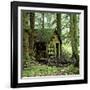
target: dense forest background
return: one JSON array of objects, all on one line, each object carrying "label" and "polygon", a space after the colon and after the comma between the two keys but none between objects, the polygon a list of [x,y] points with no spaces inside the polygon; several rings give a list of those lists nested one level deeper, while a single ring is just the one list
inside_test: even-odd
[{"label": "dense forest background", "polygon": [[[79,61],[80,47],[80,43],[79,41],[80,37],[79,26],[80,14],[76,13],[69,13],[51,12],[37,12],[27,11],[23,10],[21,14],[22,18],[22,22],[23,40],[23,45],[22,43],[23,51],[23,63],[22,67],[23,67],[22,71],[22,75],[23,77],[40,76],[60,75],[66,75],[79,74]],[[41,58],[40,54],[41,50],[35,48],[35,43],[37,38],[37,33],[39,33],[39,35],[42,41],[43,39],[48,42],[48,40],[54,31],[57,31],[60,41],[60,57],[48,57],[46,54],[46,57],[42,59]],[[43,44],[39,44],[42,45],[39,47],[44,47],[44,45]]]}]

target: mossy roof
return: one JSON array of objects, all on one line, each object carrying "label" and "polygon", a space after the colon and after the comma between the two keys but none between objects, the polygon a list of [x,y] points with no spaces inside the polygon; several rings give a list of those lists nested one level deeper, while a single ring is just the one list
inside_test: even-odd
[{"label": "mossy roof", "polygon": [[60,41],[60,37],[58,32],[57,31],[57,30],[43,29],[45,30],[35,30],[36,36],[35,41],[38,42],[46,42],[46,43],[50,42],[50,41],[53,36],[53,34],[56,34],[58,37]]}]

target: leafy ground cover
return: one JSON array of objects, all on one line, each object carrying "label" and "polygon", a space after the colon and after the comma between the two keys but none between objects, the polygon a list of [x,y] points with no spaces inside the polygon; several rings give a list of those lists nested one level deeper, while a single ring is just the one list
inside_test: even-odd
[{"label": "leafy ground cover", "polygon": [[24,69],[22,73],[23,77],[28,77],[41,76],[49,76],[53,75],[51,76],[58,75],[74,75],[79,74],[79,70],[76,66],[75,68],[73,64],[72,66],[72,64],[66,67],[58,67],[54,66],[42,65],[38,64],[40,65],[36,65],[32,66],[29,68]]}]

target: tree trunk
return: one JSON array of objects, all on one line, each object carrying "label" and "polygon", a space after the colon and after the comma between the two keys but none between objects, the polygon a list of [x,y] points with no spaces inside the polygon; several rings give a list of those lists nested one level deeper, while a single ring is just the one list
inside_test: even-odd
[{"label": "tree trunk", "polygon": [[42,30],[44,30],[44,13],[42,13]]},{"label": "tree trunk", "polygon": [[23,34],[24,32],[23,37],[23,60],[24,58],[23,63],[23,69],[29,67],[30,66],[30,62],[29,59],[30,61],[29,52],[29,36],[28,31],[27,33],[25,29],[24,31]]},{"label": "tree trunk", "polygon": [[71,25],[69,26],[71,26],[70,29],[71,42],[72,52],[72,58],[74,58],[76,60],[75,65],[78,66],[79,65],[79,61],[78,48],[78,39],[77,34],[78,30],[77,25],[77,18],[76,14],[71,14],[70,19],[70,21]]},{"label": "tree trunk", "polygon": [[33,50],[34,40],[34,30],[35,18],[35,13],[31,12],[30,15],[30,28],[31,30],[29,34],[29,44],[30,50],[30,54],[33,54]]},{"label": "tree trunk", "polygon": [[29,59],[30,61],[29,52],[29,33],[28,22],[28,18],[29,16],[28,15],[30,14],[23,11],[22,13],[21,11],[21,17],[22,19],[21,18],[22,22],[23,36],[23,42],[22,43],[23,47],[22,51],[23,50],[22,54],[23,56],[23,60],[22,65],[23,63],[22,67],[22,70],[29,67],[30,66],[30,62]]},{"label": "tree trunk", "polygon": [[60,56],[62,56],[62,46],[61,33],[61,13],[57,13],[57,30],[60,36]]}]

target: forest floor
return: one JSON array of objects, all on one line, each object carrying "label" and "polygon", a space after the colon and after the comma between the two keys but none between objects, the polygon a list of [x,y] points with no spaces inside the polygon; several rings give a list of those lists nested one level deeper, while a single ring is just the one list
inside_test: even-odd
[{"label": "forest floor", "polygon": [[29,77],[42,76],[48,76],[61,75],[74,75],[79,74],[79,68],[73,66],[75,65],[72,64],[67,66],[61,67],[51,66],[39,64],[37,65],[33,65],[28,68],[24,69],[22,73],[22,76],[25,77]]},{"label": "forest floor", "polygon": [[[24,70],[22,72],[22,77],[29,77],[44,76],[49,76],[64,75],[75,75],[79,74],[79,68],[74,66],[74,65],[75,64],[71,63],[65,65],[63,64],[58,66],[54,64],[55,65],[50,65],[43,63],[37,62],[37,59],[36,61],[32,60],[31,59],[31,63],[29,67],[28,68],[24,68]],[[64,58],[61,59],[61,61],[69,61],[71,56],[72,51],[70,46],[68,45],[63,45],[63,49],[66,53],[64,57]],[[55,58],[54,61],[56,61]],[[64,60],[65,59],[67,60]]]}]

